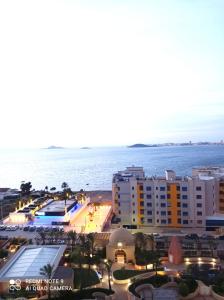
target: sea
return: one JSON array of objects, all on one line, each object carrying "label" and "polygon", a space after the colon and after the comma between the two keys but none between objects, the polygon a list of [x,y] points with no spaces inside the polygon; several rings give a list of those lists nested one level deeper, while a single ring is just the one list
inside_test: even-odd
[{"label": "sea", "polygon": [[146,175],[164,175],[165,169],[171,169],[175,171],[178,176],[191,175],[192,167],[207,166],[224,166],[224,145],[203,145],[197,146],[177,146],[138,148],[119,147],[101,148],[79,149],[74,148],[54,149],[13,149],[9,150],[3,149],[0,150],[0,187],[19,188],[22,181],[31,181],[33,189],[44,189],[46,186],[60,189],[62,182],[67,182],[73,190],[111,190],[112,186],[112,178],[113,174],[120,170],[124,170],[126,167],[135,165],[144,167]]}]

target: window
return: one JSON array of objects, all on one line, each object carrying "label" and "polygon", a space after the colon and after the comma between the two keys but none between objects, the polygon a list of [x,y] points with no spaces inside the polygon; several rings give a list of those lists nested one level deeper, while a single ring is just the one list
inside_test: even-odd
[{"label": "window", "polygon": [[168,218],[168,224],[171,224],[171,220],[172,219]]},{"label": "window", "polygon": [[132,205],[135,206],[135,202],[133,202]]},{"label": "window", "polygon": [[152,215],[152,211],[147,211],[148,216],[149,215]]},{"label": "window", "polygon": [[183,224],[186,225],[188,224],[188,220],[183,220]]},{"label": "window", "polygon": [[197,216],[202,216],[202,212],[201,211],[197,211]]},{"label": "window", "polygon": [[140,209],[140,214],[144,214],[144,209]]},{"label": "window", "polygon": [[135,218],[133,218],[133,222],[135,222]]},{"label": "window", "polygon": [[177,212],[178,217],[179,216],[181,216],[181,211],[179,209]]},{"label": "window", "polygon": [[181,224],[181,219],[179,217],[177,221],[178,221],[178,224]]},{"label": "window", "polygon": [[197,208],[201,208],[202,206],[202,204],[201,203],[197,203]]},{"label": "window", "polygon": [[133,210],[133,214],[135,214],[135,210]]},{"label": "window", "polygon": [[161,207],[166,207],[166,203],[161,203]]},{"label": "window", "polygon": [[180,199],[180,194],[177,194],[177,199]]},{"label": "window", "polygon": [[120,199],[120,194],[118,194],[118,199]]},{"label": "window", "polygon": [[167,191],[170,191],[170,186],[168,184],[167,189]]},{"label": "window", "polygon": [[161,211],[161,216],[166,216],[166,211]]},{"label": "window", "polygon": [[176,189],[178,191],[180,191],[180,186],[177,186]]},{"label": "window", "polygon": [[187,191],[187,187],[186,186],[182,186],[182,191]]},{"label": "window", "polygon": [[132,190],[134,190],[134,187],[132,185]]},{"label": "window", "polygon": [[132,194],[132,198],[136,197],[134,196],[136,195]]},{"label": "window", "polygon": [[121,213],[120,209],[118,213],[121,214]]},{"label": "window", "polygon": [[197,224],[202,224],[202,220],[197,220]]},{"label": "window", "polygon": [[177,207],[180,207],[180,202],[178,202],[177,205]]},{"label": "window", "polygon": [[183,203],[182,206],[184,208],[188,208],[188,204],[187,203]]},{"label": "window", "polygon": [[160,199],[164,199],[162,200],[166,199],[165,195],[160,195]]},{"label": "window", "polygon": [[148,194],[146,195],[147,199],[151,199],[152,198],[151,194]]},{"label": "window", "polygon": [[165,187],[162,187],[161,185],[160,190],[161,191],[165,191]]},{"label": "window", "polygon": [[202,199],[202,195],[196,195],[196,199]]},{"label": "window", "polygon": [[146,191],[151,191],[151,186],[147,186],[146,189]]},{"label": "window", "polygon": [[161,222],[161,224],[166,224],[166,219],[162,219]]},{"label": "window", "polygon": [[196,191],[201,191],[201,186],[196,186]]},{"label": "window", "polygon": [[183,216],[188,216],[188,212],[183,212]]},{"label": "window", "polygon": [[188,198],[188,196],[186,195],[182,195],[182,199],[185,200],[189,199]]},{"label": "window", "polygon": [[140,195],[140,199],[144,199],[144,194],[142,192]]},{"label": "window", "polygon": [[145,206],[144,205],[144,201],[141,201],[140,204],[141,207]]},{"label": "window", "polygon": [[152,219],[147,219],[148,224],[149,223],[152,223]]},{"label": "window", "polygon": [[169,194],[167,194],[167,199],[170,199],[171,197],[171,195]]},{"label": "window", "polygon": [[172,214],[171,211],[168,211],[168,215],[170,216]]},{"label": "window", "polygon": [[139,190],[142,191],[143,191],[143,185],[139,185]]},{"label": "window", "polygon": [[117,187],[118,191],[120,191],[120,187],[119,186]]},{"label": "window", "polygon": [[156,185],[156,190],[158,190],[158,187]]},{"label": "window", "polygon": [[120,202],[118,202],[118,206],[120,206]]},{"label": "window", "polygon": [[144,223],[144,217],[141,218],[141,223]]},{"label": "window", "polygon": [[147,207],[152,207],[152,203],[147,203]]}]

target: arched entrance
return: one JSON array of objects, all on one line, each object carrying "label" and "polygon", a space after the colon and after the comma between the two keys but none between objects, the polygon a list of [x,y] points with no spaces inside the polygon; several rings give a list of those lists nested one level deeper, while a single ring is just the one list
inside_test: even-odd
[{"label": "arched entrance", "polygon": [[122,264],[126,263],[126,254],[124,250],[120,250],[120,249],[116,251],[115,254],[115,262],[120,263],[118,264]]}]

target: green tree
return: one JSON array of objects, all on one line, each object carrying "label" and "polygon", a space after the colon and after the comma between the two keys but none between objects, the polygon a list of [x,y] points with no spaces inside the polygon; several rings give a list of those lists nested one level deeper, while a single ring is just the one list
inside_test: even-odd
[{"label": "green tree", "polygon": [[184,282],[180,282],[180,284],[178,286],[178,290],[181,296],[185,297],[189,294],[189,290],[188,285]]},{"label": "green tree", "polygon": [[41,275],[47,278],[48,280],[48,299],[51,299],[51,291],[50,287],[51,287],[50,283],[50,279],[52,278],[54,266],[50,264],[48,264],[46,265],[41,268],[40,269],[40,275]]},{"label": "green tree", "polygon": [[135,235],[135,242],[136,248],[141,249],[139,250],[144,250],[146,246],[146,242],[147,243],[145,235],[141,232],[137,232]]},{"label": "green tree", "polygon": [[69,187],[68,183],[64,182],[63,182],[61,186],[61,187],[63,190],[63,195],[62,193],[65,203],[65,208],[66,206],[66,201],[71,193],[71,189]]},{"label": "green tree", "polygon": [[111,273],[113,262],[110,260],[107,261],[106,259],[104,262],[108,275],[108,282],[109,290],[112,290],[111,285]]},{"label": "green tree", "polygon": [[75,232],[77,231],[71,230],[67,232],[67,236],[70,241],[71,247],[71,251],[73,251],[73,248],[77,241],[78,237],[77,233]]},{"label": "green tree", "polygon": [[153,267],[156,273],[156,277],[157,276],[158,270],[159,265],[160,267],[161,261],[160,257],[159,253],[158,253],[154,251],[151,253],[153,253],[152,256],[152,261]]},{"label": "green tree", "polygon": [[1,250],[0,248],[0,259],[4,258],[8,256],[8,251],[7,250],[2,248]]},{"label": "green tree", "polygon": [[25,182],[23,180],[20,186],[21,194],[23,196],[29,196],[31,191],[32,186],[31,182]]},{"label": "green tree", "polygon": [[39,235],[42,241],[42,244],[45,245],[46,237],[46,233],[42,231],[38,233],[40,234]]}]

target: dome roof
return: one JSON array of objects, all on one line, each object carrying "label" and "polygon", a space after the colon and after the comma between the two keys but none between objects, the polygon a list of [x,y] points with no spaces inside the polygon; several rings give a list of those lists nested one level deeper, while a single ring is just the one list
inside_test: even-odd
[{"label": "dome roof", "polygon": [[113,231],[110,236],[109,240],[109,244],[112,245],[117,246],[118,243],[123,243],[125,245],[134,245],[134,239],[133,235],[126,229],[124,228],[120,228],[118,229]]}]

